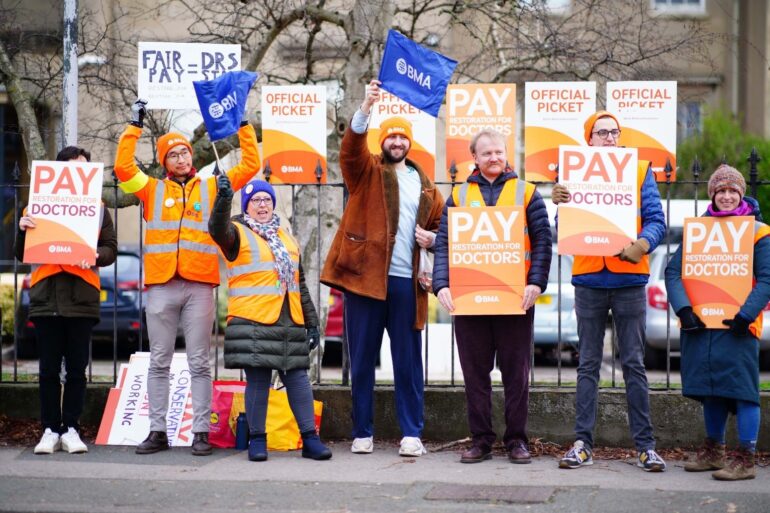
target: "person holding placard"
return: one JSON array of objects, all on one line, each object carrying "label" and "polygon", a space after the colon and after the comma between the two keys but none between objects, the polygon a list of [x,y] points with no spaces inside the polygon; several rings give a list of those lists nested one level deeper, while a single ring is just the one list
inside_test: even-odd
[{"label": "person holding placard", "polygon": [[[760,422],[759,371],[759,339],[762,329],[762,311],[770,299],[770,227],[763,223],[757,201],[745,195],[746,185],[743,176],[734,168],[722,163],[714,172],[708,181],[708,194],[711,202],[704,216],[727,220],[734,216],[752,216],[755,220],[748,234],[753,240],[753,268],[748,276],[753,277],[753,284],[748,295],[735,316],[722,321],[723,328],[708,328],[693,307],[696,303],[711,302],[687,293],[683,279],[683,248],[687,238],[673,255],[665,271],[666,287],[670,303],[680,320],[682,395],[702,402],[706,438],[694,461],[685,463],[684,470],[693,472],[714,470],[712,477],[719,480],[755,479],[756,473],[754,458]],[[739,446],[728,460],[725,451],[725,431],[729,412],[736,414]]]},{"label": "person holding placard", "polygon": [[[649,162],[640,160],[638,166],[639,205],[629,206],[637,211],[637,239],[625,246],[619,254],[607,257],[578,255],[574,257],[572,284],[575,288],[575,303],[579,340],[579,365],[577,370],[575,443],[559,463],[559,467],[569,469],[592,464],[593,432],[597,416],[598,389],[607,317],[610,310],[616,328],[619,352],[625,385],[630,431],[638,453],[638,466],[649,472],[661,472],[666,470],[665,461],[657,454],[650,415],[648,384],[643,359],[645,347],[646,303],[645,287],[649,278],[649,253],[655,249],[665,234],[666,228],[659,192]],[[597,111],[584,122],[584,137],[589,146],[617,147],[621,128],[616,117],[608,111]],[[551,200],[556,204],[565,203],[571,200],[569,190],[561,184],[554,184]]]},{"label": "person holding placard", "polygon": [[250,435],[247,458],[252,461],[267,460],[267,437],[265,428],[272,371],[277,370],[287,390],[290,406],[298,425],[303,442],[302,457],[318,460],[332,458],[332,452],[321,442],[315,426],[312,391],[307,372],[310,362],[309,353],[320,341],[317,313],[305,283],[300,257],[300,249],[297,240],[280,226],[280,218],[274,212],[276,196],[273,187],[264,180],[253,180],[246,185],[241,195],[242,215],[230,218],[233,192],[227,175],[217,177],[218,191],[209,224],[209,232],[224,256],[227,269],[229,293],[227,323],[225,330],[224,354],[225,368],[243,368],[246,375],[245,405]]},{"label": "person holding placard", "polygon": [[[101,205],[101,226],[98,237],[95,266],[91,267],[85,260],[77,265],[42,264],[32,266],[29,296],[29,317],[34,323],[39,355],[39,389],[43,435],[34,450],[34,454],[50,454],[60,449],[73,453],[87,452],[87,447],[79,437],[79,418],[84,408],[86,385],[86,368],[89,363],[91,331],[100,319],[100,279],[97,267],[108,266],[115,261],[117,254],[117,236],[109,210]],[[17,258],[22,261],[27,231],[36,229],[35,219],[26,214],[20,218],[15,250]],[[90,152],[78,147],[69,146],[62,149],[57,156],[56,161],[90,162]],[[63,359],[66,375],[62,394],[60,374]]]},{"label": "person holding placard", "polygon": [[[138,100],[133,104],[131,121],[120,137],[114,168],[123,192],[135,194],[144,205],[143,214],[147,224],[144,245],[145,284],[148,288],[146,313],[151,355],[148,383],[150,434],[136,449],[136,454],[149,454],[168,449],[166,418],[169,394],[169,372],[178,326],[183,328],[190,372],[193,410],[193,455],[210,455],[212,450],[208,440],[212,386],[209,359],[211,331],[214,320],[213,288],[219,284],[218,249],[208,232],[208,221],[217,191],[215,177],[201,178],[193,166],[193,149],[188,139],[181,134],[170,132],[157,139],[157,160],[167,173],[164,179],[157,179],[142,172],[134,162],[135,148],[142,132],[146,101]],[[238,132],[241,151],[241,162],[227,172],[234,190],[239,190],[258,172],[260,165],[255,130],[247,121],[243,121]]]},{"label": "person holding placard", "polygon": [[526,282],[521,305],[524,315],[459,315],[455,317],[455,329],[458,351],[464,379],[469,428],[472,434],[472,446],[461,455],[461,463],[476,463],[492,458],[491,450],[496,437],[492,424],[492,391],[490,374],[497,360],[504,384],[506,429],[503,438],[510,462],[531,463],[526,430],[528,409],[528,390],[535,301],[547,286],[552,254],[552,239],[546,206],[534,185],[521,180],[507,164],[505,138],[498,131],[487,129],[476,133],[470,143],[470,151],[476,167],[463,185],[455,187],[444,208],[435,247],[434,290],[442,306],[450,312],[455,310],[449,280],[448,209],[457,206],[521,206],[525,208],[524,247]]},{"label": "person holding placard", "polygon": [[389,334],[395,381],[396,411],[403,438],[399,450],[401,456],[416,457],[426,453],[421,438],[424,423],[423,402],[422,330],[427,318],[427,293],[418,282],[420,248],[432,248],[444,201],[440,192],[415,162],[406,159],[413,142],[411,122],[401,117],[389,117],[380,126],[379,140],[382,155],[372,155],[367,146],[368,119],[373,105],[380,100],[379,80],[372,80],[367,87],[365,99],[354,115],[341,143],[339,160],[344,182],[351,193],[321,275],[321,282],[344,292],[346,328],[351,365],[353,438],[352,453],[364,454],[373,452],[373,393],[376,363],[385,328]]}]

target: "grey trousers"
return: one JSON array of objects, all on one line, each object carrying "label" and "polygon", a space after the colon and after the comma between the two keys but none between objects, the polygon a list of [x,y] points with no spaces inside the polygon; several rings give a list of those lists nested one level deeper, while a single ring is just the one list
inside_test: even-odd
[{"label": "grey trousers", "polygon": [[189,368],[191,375],[191,387],[193,411],[193,433],[209,432],[212,388],[209,358],[211,335],[214,317],[214,306],[213,289],[211,285],[176,278],[166,283],[149,287],[146,313],[151,355],[148,377],[150,431],[167,431],[166,416],[169,398],[169,370],[173,355],[177,331],[180,323],[183,329]]}]

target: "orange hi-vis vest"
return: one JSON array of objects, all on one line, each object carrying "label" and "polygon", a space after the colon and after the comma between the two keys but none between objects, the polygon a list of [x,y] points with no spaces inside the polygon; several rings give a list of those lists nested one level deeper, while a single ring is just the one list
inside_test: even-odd
[{"label": "orange hi-vis vest", "polygon": [[[535,185],[517,178],[507,180],[504,184],[495,206],[523,206],[525,211],[529,204],[536,189]],[[471,207],[482,207],[486,206],[483,196],[477,183],[473,182],[466,182],[453,188],[452,195],[453,201],[456,206]],[[528,228],[525,215],[524,220],[525,264],[525,274],[529,272],[531,265],[531,243],[528,232]]]},{"label": "orange hi-vis vest", "polygon": [[[614,273],[623,274],[645,274],[649,275],[649,259],[648,255],[644,255],[639,263],[634,263],[622,261],[616,256],[603,257],[601,256],[596,256],[574,255],[572,274],[575,275],[588,274],[598,272],[605,268]],[[641,200],[641,191],[650,165],[650,161],[639,160],[637,169],[638,191],[639,202]],[[636,211],[637,227],[637,235],[642,231],[641,205],[638,202]]]},{"label": "orange hi-vis vest", "polygon": [[[84,281],[98,290],[100,290],[100,279],[97,267],[91,267],[86,270],[74,265],[58,264],[33,264],[30,279],[30,287],[44,279],[62,272],[65,272],[76,276],[84,280]],[[102,203],[100,211],[100,227],[104,217],[104,204]],[[26,215],[26,207],[23,214]]]},{"label": "orange hi-vis vest", "polygon": [[216,194],[216,181],[212,178],[202,179],[196,176],[183,185],[168,178],[163,180],[151,180],[145,185],[148,189],[148,200],[144,205],[144,216],[147,222],[143,252],[145,260],[145,283],[149,285],[166,283],[177,274],[184,279],[215,285],[219,285],[218,257],[218,249],[208,231],[208,222]]},{"label": "orange hi-vis vest", "polygon": [[[754,236],[754,244],[756,245],[759,241],[761,239],[770,235],[770,226],[758,221],[755,221]],[[758,339],[760,339],[763,331],[763,315],[761,311],[756,319],[749,325],[749,331]]]},{"label": "orange hi-vis vest", "polygon": [[256,234],[248,227],[238,223],[234,223],[239,232],[240,240],[238,255],[233,262],[226,260],[229,293],[227,321],[235,317],[239,317],[263,324],[274,324],[279,318],[284,300],[284,294],[288,293],[291,318],[297,325],[304,325],[304,321],[299,284],[299,246],[295,239],[281,228],[278,233],[291,258],[294,270],[292,283],[284,293],[279,283],[272,252],[266,241]]}]

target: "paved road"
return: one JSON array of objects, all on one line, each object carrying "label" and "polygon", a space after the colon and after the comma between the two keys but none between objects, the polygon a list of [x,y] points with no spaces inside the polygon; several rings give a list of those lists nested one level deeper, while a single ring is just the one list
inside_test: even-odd
[{"label": "paved road", "polygon": [[211,458],[192,457],[185,448],[149,456],[138,456],[128,447],[92,447],[86,455],[55,454],[51,456],[35,456],[30,449],[0,448],[0,511],[83,512],[106,513],[163,511],[167,513],[257,511],[286,512],[491,512],[495,511],[528,512],[726,512],[733,513],[768,512],[770,469],[761,468],[757,480],[722,484],[703,474],[685,473],[680,462],[673,462],[665,474],[647,474],[633,465],[633,461],[597,461],[593,466],[574,470],[559,470],[553,457],[536,457],[531,465],[513,465],[501,456],[476,465],[461,465],[454,450],[434,452],[417,459],[399,458],[395,444],[378,443],[372,455],[352,455],[347,441],[333,444],[334,458],[324,463],[302,459],[298,453],[271,453],[267,463],[249,463],[242,452],[218,449]]}]

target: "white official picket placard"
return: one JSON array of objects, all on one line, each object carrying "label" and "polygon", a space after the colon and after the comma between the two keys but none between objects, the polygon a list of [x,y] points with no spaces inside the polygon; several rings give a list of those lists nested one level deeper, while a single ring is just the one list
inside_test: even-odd
[{"label": "white official picket placard", "polygon": [[[149,406],[147,391],[147,378],[150,360],[150,352],[137,352],[132,355],[128,364],[121,366],[116,387],[111,390],[97,437],[96,443],[102,445],[137,445],[145,439],[150,431]],[[175,353],[171,361],[169,380],[170,387],[168,412],[166,417],[168,438],[171,446],[191,446],[193,437],[192,427],[191,377],[185,353]]]},{"label": "white official picket placard", "polygon": [[138,42],[138,97],[148,100],[147,109],[200,109],[192,84],[193,81],[214,79],[226,72],[241,70],[241,45],[230,44],[178,43],[162,42]]},{"label": "white official picket placard", "polygon": [[27,229],[26,234],[23,262],[33,264],[63,264],[76,265],[84,260],[94,266],[102,215],[101,197],[103,178],[103,163],[93,162],[67,161],[33,161],[30,172],[29,202],[25,214],[35,220],[35,229]]}]

